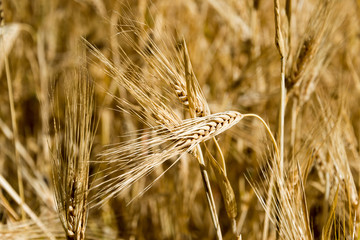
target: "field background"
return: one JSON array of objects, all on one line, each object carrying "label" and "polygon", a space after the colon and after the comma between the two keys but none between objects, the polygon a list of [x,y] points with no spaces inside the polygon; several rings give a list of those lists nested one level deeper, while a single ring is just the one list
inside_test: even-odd
[{"label": "field background", "polygon": [[[94,46],[117,69],[127,69],[127,56],[137,68],[128,74],[140,72],[145,89],[165,97],[162,101],[182,119],[190,118],[189,113],[179,103],[171,87],[156,79],[156,66],[151,66],[137,50],[148,51],[146,41],[150,39],[166,57],[182,62],[177,46],[185,39],[193,70],[212,113],[234,110],[244,113],[254,113],[263,118],[279,143],[279,114],[281,99],[281,60],[275,41],[274,3],[270,1],[250,0],[140,0],[136,1],[86,0],[3,0],[5,26],[1,27],[0,54],[0,239],[48,239],[49,234],[59,239],[67,239],[57,214],[52,171],[56,140],[53,117],[64,129],[65,115],[61,112],[66,106],[66,93],[73,93],[67,85],[77,77],[74,73],[80,64],[94,86],[94,119],[98,122],[90,157],[93,161],[105,145],[133,138],[130,132],[156,125],[152,117],[145,114],[145,123],[137,118],[134,113],[144,111],[136,99],[109,70],[105,60],[91,53],[89,45]],[[274,166],[274,147],[262,123],[254,118],[246,118],[235,127],[216,137],[226,160],[227,177],[235,194],[237,210],[235,235],[227,214],[218,182],[212,170],[208,167],[218,217],[224,239],[233,239],[241,234],[242,239],[354,239],[360,238],[358,196],[360,180],[360,106],[360,1],[311,0],[280,1],[280,25],[286,54],[285,81],[287,92],[284,128],[284,181]],[[133,198],[171,165],[171,160],[157,168],[148,176],[141,179],[103,205],[89,210],[86,232],[86,239],[217,239],[210,215],[198,163],[191,155],[187,154],[139,198]],[[23,200],[34,215],[22,214],[22,206],[9,189],[19,194],[19,172],[24,191]],[[17,129],[14,140],[11,101],[14,105]],[[57,98],[59,111],[53,109],[53,91],[60,91]],[[218,160],[219,154],[210,140],[207,146]],[[98,168],[90,164],[90,183]],[[271,193],[270,179],[280,186]],[[99,201],[95,192],[90,191],[89,200]],[[9,96],[8,80],[12,83],[13,101]],[[140,29],[139,33],[131,32],[130,25]],[[7,60],[10,74],[5,71]],[[268,194],[273,195],[268,204]],[[123,110],[118,112],[120,102]],[[38,226],[45,226],[46,232]]]}]

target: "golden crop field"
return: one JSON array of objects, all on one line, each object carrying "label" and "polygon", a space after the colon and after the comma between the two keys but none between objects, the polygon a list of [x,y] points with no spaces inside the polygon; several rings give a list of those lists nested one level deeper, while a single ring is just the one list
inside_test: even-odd
[{"label": "golden crop field", "polygon": [[0,240],[52,239],[80,240],[87,239],[176,239],[272,240],[285,239],[360,239],[359,189],[360,185],[360,0],[242,0],[0,0]]}]

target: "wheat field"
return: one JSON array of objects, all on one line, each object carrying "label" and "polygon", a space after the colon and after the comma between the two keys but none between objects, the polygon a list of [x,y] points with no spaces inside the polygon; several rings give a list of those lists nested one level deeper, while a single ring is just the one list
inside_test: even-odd
[{"label": "wheat field", "polygon": [[0,240],[58,239],[76,240],[91,239],[225,239],[295,239],[360,239],[359,195],[360,177],[360,0],[277,0],[271,1],[249,0],[35,0],[0,0]]}]

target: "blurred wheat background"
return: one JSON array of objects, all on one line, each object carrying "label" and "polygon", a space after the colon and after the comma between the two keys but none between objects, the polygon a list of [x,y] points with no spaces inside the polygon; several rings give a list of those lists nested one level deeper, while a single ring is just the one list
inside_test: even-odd
[{"label": "blurred wheat background", "polygon": [[0,239],[287,239],[359,239],[360,131],[360,0],[242,0],[116,0],[0,0],[1,27],[0,36]]}]

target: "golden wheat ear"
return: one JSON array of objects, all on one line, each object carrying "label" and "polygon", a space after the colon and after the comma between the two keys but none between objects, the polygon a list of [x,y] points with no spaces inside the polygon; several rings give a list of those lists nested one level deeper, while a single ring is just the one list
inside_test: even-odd
[{"label": "golden wheat ear", "polygon": [[[93,88],[85,70],[80,67],[73,74],[74,79],[64,81],[67,87],[66,90],[65,118],[64,129],[60,129],[60,124],[58,120],[54,119],[55,139],[54,155],[52,161],[53,180],[55,188],[55,195],[60,219],[66,232],[67,239],[81,240],[85,238],[85,233],[88,211],[88,207],[89,167],[90,155],[94,138],[94,130],[95,128],[93,118],[94,109],[93,94]],[[54,111],[61,111],[61,108]]]},{"label": "golden wheat ear", "polygon": [[[190,58],[185,39],[182,42],[184,62],[184,66],[186,83],[186,89],[183,89],[182,97],[177,94],[180,101],[183,102],[181,98],[185,96],[188,104],[187,106],[190,113],[191,117],[200,117],[210,115],[210,109],[199,84],[191,65]],[[236,227],[237,205],[234,192],[229,180],[227,177],[225,160],[221,149],[215,137],[211,140],[215,143],[216,149],[219,153],[220,159],[217,161],[206,146],[207,145],[203,144],[209,157],[209,164],[215,173],[216,181],[221,191],[227,214],[232,223],[232,231],[235,236],[236,234]],[[203,159],[200,146],[194,153],[198,160],[200,165],[200,170],[205,163],[200,159]],[[204,184],[209,187],[205,187],[206,190],[210,188],[210,183],[206,181],[206,176],[205,179]],[[206,171],[201,174],[207,175]],[[217,237],[221,240],[221,235]],[[215,221],[217,220],[217,216],[215,216]],[[215,205],[214,200],[212,205]],[[182,104],[186,107],[186,104]],[[178,85],[181,86],[180,82]]]},{"label": "golden wheat ear", "polygon": [[[102,177],[97,179],[92,189],[96,192],[99,205],[119,194],[124,190],[130,187],[141,178],[146,176],[152,172],[155,168],[165,162],[175,158],[177,159],[172,165],[176,163],[180,158],[176,157],[187,152],[190,153],[197,147],[199,143],[206,141],[232,127],[242,119],[243,115],[234,111],[219,113],[199,118],[185,120],[180,124],[174,127],[169,131],[167,126],[160,126],[140,133],[136,139],[108,146],[99,156],[97,163],[103,164]],[[152,186],[150,184],[145,191]]]}]

